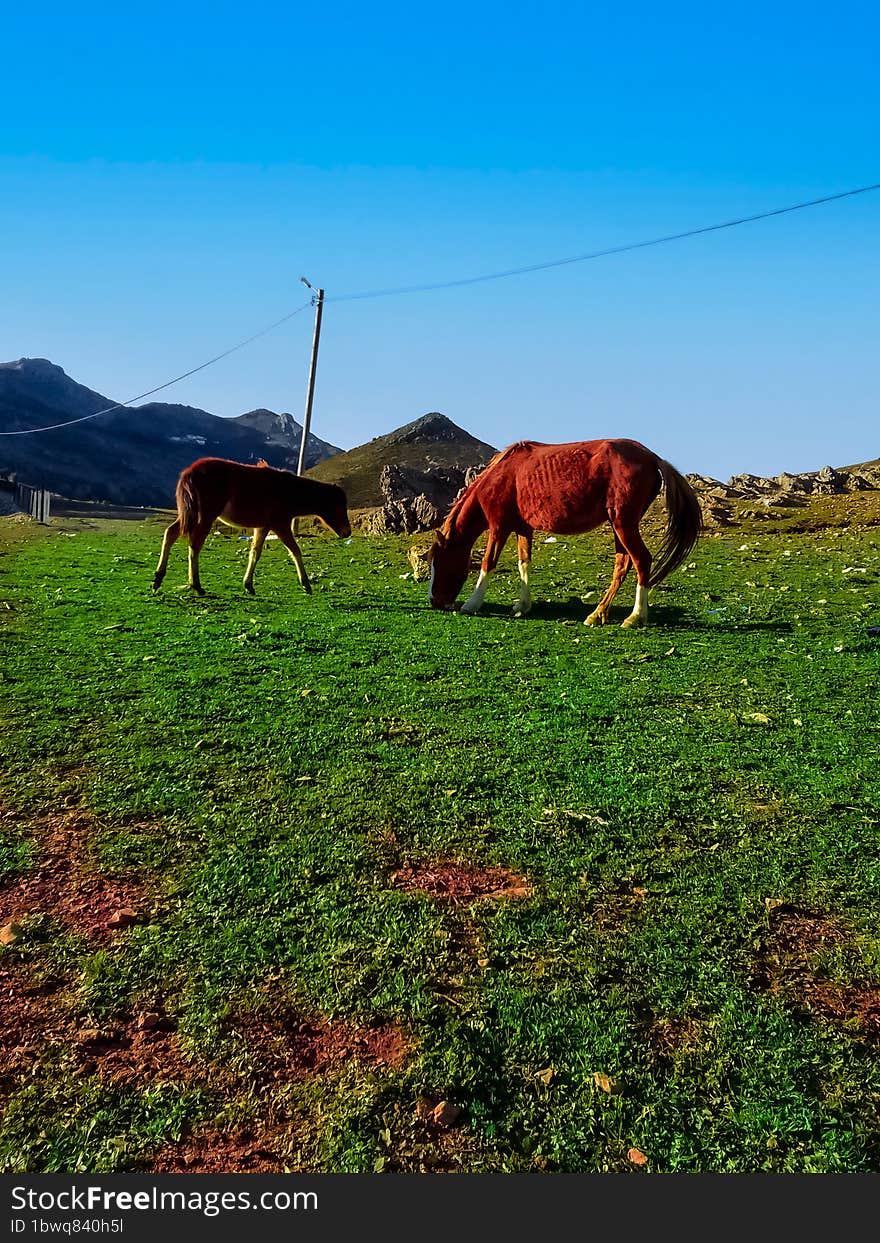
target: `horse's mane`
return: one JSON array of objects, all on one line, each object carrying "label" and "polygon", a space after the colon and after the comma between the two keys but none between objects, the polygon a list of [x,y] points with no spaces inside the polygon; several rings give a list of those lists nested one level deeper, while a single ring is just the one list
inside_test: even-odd
[{"label": "horse's mane", "polygon": [[471,483],[464,488],[455,500],[440,529],[444,536],[450,536],[454,528],[455,520],[466,502],[471,498],[474,492],[484,481],[491,470],[515,451],[529,447],[536,442],[523,440],[508,446],[494,455]]}]

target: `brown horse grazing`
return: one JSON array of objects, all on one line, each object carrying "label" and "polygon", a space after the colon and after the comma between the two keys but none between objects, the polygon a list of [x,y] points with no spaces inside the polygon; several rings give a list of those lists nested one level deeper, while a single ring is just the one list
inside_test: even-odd
[{"label": "brown horse grazing", "polygon": [[200,595],[204,595],[199,576],[198,559],[199,553],[216,519],[230,526],[253,528],[254,533],[244,581],[245,590],[254,595],[253,580],[254,570],[268,532],[274,532],[287,548],[295,564],[301,585],[308,594],[311,590],[299,547],[292,533],[292,518],[315,515],[341,538],[351,536],[346,497],[342,488],[295,475],[291,472],[273,468],[263,461],[254,466],[219,458],[201,458],[181,472],[176,491],[178,517],[165,531],[160,557],[153,581],[153,591],[158,590],[165,575],[171,547],[181,535],[189,538],[189,584]]},{"label": "brown horse grazing", "polygon": [[[647,590],[661,581],[684,561],[703,529],[700,505],[694,490],[678,471],[640,443],[622,439],[557,444],[520,441],[499,452],[456,502],[437,533],[431,553],[430,603],[434,608],[451,609],[468,576],[471,548],[480,534],[488,529],[489,536],[476,586],[460,611],[475,614],[483,603],[487,579],[495,568],[503,546],[512,532],[518,536],[520,597],[512,612],[522,617],[531,607],[528,579],[533,531],[540,530],[565,535],[583,533],[609,520],[614,532],[616,556],[612,583],[584,624],[606,624],[611,604],[633,563],[639,579],[634,610],[622,623],[625,628],[647,623]],[[652,571],[652,557],[639,533],[639,523],[664,486],[668,515],[666,535]]]}]

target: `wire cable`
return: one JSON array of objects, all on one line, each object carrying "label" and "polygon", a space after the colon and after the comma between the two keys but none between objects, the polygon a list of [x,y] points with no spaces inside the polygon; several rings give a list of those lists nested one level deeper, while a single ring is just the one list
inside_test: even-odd
[{"label": "wire cable", "polygon": [[[710,225],[568,257],[457,279],[340,295],[324,299],[325,302],[339,303],[456,288],[532,273],[668,243],[731,228],[880,190],[880,182]],[[86,416],[43,427],[0,432],[0,436],[18,436],[57,430],[90,420],[123,408],[163,390],[203,370],[284,324],[314,303],[312,299],[263,329],[203,363],[146,392]]]},{"label": "wire cable", "polygon": [[541,271],[680,240],[774,217],[879,190],[880,182],[807,201],[681,232],[577,255],[475,276],[439,282],[397,287],[342,295],[326,298],[325,302],[343,302],[409,294],[461,287]]},{"label": "wire cable", "polygon": [[133,403],[161,391],[210,366],[272,331],[302,312],[312,304],[310,300],[270,325],[203,363],[160,385],[137,396],[90,414],[60,423],[37,428],[24,429],[12,431],[0,431],[0,436],[19,436],[61,429],[90,420],[129,406]]}]

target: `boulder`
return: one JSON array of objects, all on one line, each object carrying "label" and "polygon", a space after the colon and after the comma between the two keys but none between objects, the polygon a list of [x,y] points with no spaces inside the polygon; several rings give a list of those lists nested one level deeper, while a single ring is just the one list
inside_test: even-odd
[{"label": "boulder", "polygon": [[379,486],[383,501],[381,508],[371,519],[371,533],[384,534],[411,534],[432,529],[441,524],[456,496],[466,484],[468,472],[455,468],[449,468],[421,471],[395,465],[384,465],[379,476]]}]

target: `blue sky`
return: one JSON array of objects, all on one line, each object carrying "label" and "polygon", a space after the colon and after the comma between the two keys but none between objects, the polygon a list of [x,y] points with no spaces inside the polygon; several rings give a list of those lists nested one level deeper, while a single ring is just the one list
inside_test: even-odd
[{"label": "blue sky", "polygon": [[[468,276],[650,237],[880,181],[877,9],[869,4],[751,4],[707,13],[705,4],[446,4],[427,11],[411,5],[163,4],[145,8],[87,3],[5,12],[0,113],[0,357],[48,356],[76,378],[117,400],[150,388],[266,325],[303,301],[301,273],[333,294]],[[313,431],[346,448],[435,409],[497,446],[524,437],[556,441],[619,435],[636,436],[681,467],[725,477],[741,469],[775,473],[877,457],[880,192],[707,237],[464,289],[326,306]],[[302,413],[311,331],[310,312],[161,396],[229,415],[260,405]]]}]

